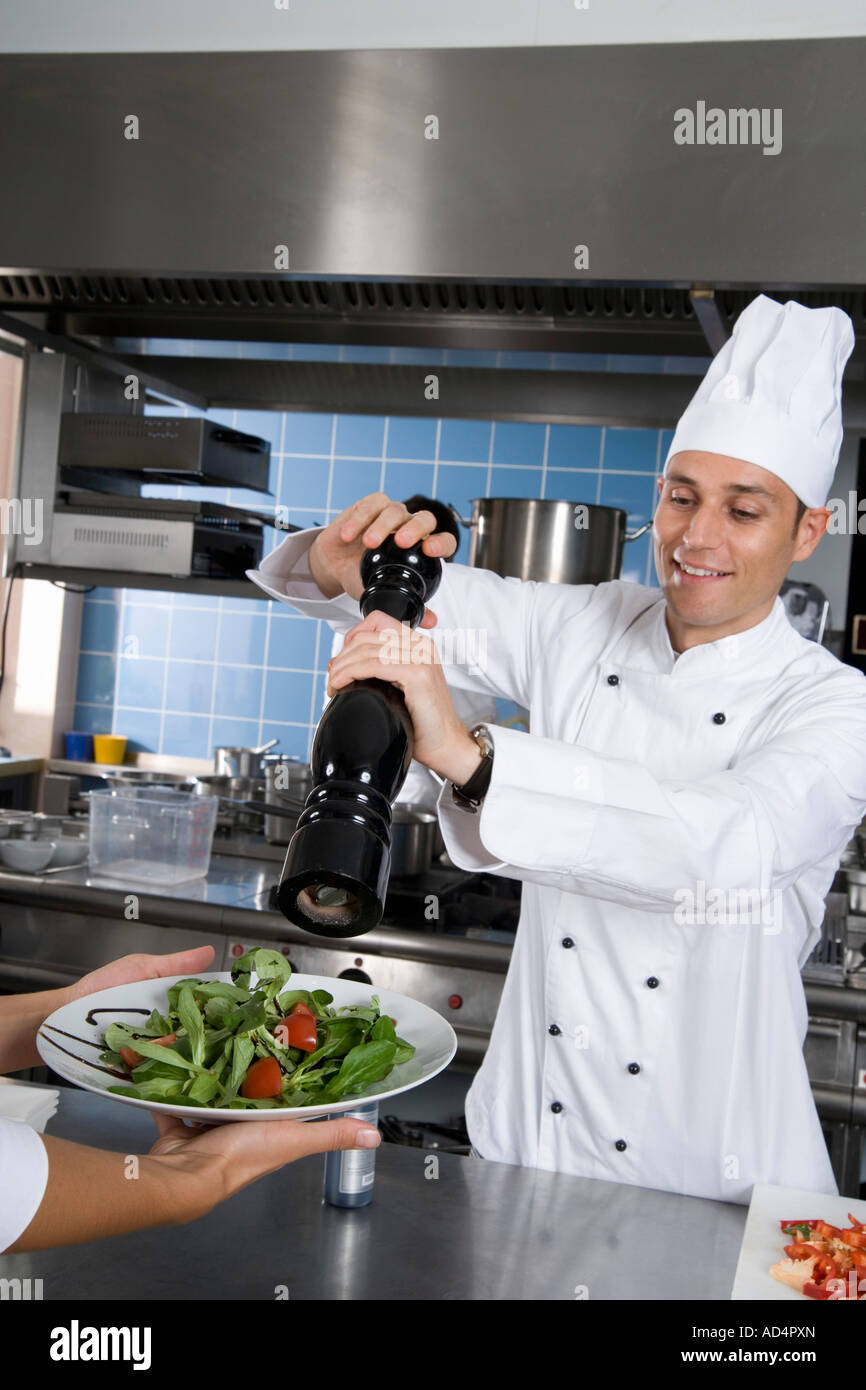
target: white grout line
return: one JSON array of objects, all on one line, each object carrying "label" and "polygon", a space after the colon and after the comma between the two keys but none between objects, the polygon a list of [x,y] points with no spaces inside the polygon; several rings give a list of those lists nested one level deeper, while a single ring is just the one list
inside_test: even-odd
[{"label": "white grout line", "polygon": [[378,491],[384,492],[384,483],[386,466],[387,450],[387,445],[389,430],[390,417],[385,416],[381,457]]},{"label": "white grout line", "polygon": [[545,499],[547,470],[548,466],[549,443],[550,435],[550,425],[548,422],[545,426],[542,463],[541,468],[542,473],[540,489],[540,498]]},{"label": "white grout line", "polygon": [[[264,742],[262,735],[267,678],[267,674],[269,667],[271,619],[274,606],[273,600],[266,605],[266,618],[264,640],[265,666],[261,686],[258,729],[258,745]],[[276,489],[276,500],[278,505],[281,494],[283,465],[282,460],[282,453],[280,453]],[[285,441],[285,433],[287,412],[282,412],[280,448]]]},{"label": "white grout line", "polygon": [[214,661],[209,714],[208,735],[208,744],[211,758],[213,755],[213,730],[216,684],[219,667],[217,656],[219,648],[222,614],[222,598],[218,601],[216,629],[214,643]]},{"label": "white grout line", "polygon": [[162,697],[161,703],[162,707],[160,721],[157,752],[162,754],[163,750],[165,711],[168,690],[169,662],[168,654],[170,647],[173,615],[174,611],[173,605],[168,611],[168,622],[166,636],[166,655],[164,659],[164,671]]},{"label": "white grout line", "polygon": [[118,620],[118,627],[119,649],[114,653],[116,660],[115,678],[112,705],[112,714],[111,733],[116,734],[116,713],[118,705],[118,695],[122,656],[125,601],[125,590],[121,590],[121,605]]},{"label": "white grout line", "polygon": [[[206,722],[209,718],[207,714],[200,715],[187,710],[173,709],[165,709],[165,714],[171,717],[197,719]],[[130,706],[119,707],[122,713],[136,713],[159,714],[160,711],[150,707]],[[285,727],[300,728],[310,728],[311,726],[301,721],[271,720],[267,723]],[[107,710],[107,706],[94,702],[80,701],[76,704],[81,708]],[[239,717],[245,722],[256,724],[255,718]]]},{"label": "white grout line", "polygon": [[436,420],[436,430],[434,450],[432,490],[432,497],[437,498],[439,459],[442,420],[441,417]]}]

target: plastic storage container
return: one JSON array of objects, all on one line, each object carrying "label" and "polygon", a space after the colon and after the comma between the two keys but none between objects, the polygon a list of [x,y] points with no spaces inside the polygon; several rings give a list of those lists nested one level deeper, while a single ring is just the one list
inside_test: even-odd
[{"label": "plastic storage container", "polygon": [[153,786],[133,787],[125,786],[91,791],[89,801],[90,849],[89,868],[95,874],[118,880],[134,880],[166,885],[202,877],[208,872],[218,805],[218,797],[197,795]]}]

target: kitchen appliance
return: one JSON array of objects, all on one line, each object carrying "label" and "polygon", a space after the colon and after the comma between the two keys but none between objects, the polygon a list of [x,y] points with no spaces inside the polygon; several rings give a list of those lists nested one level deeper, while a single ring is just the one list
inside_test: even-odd
[{"label": "kitchen appliance", "polygon": [[61,494],[54,509],[49,558],[52,564],[91,569],[121,569],[132,572],[186,577],[197,576],[243,578],[247,569],[259,565],[263,551],[263,526],[274,520],[243,509],[200,500],[144,498],[76,491]]},{"label": "kitchen appliance", "polygon": [[104,471],[132,476],[142,481],[222,486],[269,492],[270,444],[265,440],[203,418],[86,412],[64,412],[61,418],[58,459],[61,470],[84,470],[88,473]]},{"label": "kitchen appliance", "polygon": [[[288,920],[318,935],[345,937],[367,932],[381,920],[390,872],[392,802],[403,784],[412,756],[413,730],[402,692],[389,681],[361,680],[339,691],[327,704],[318,726],[311,759],[313,785],[288,851],[278,893],[279,907]],[[364,587],[359,606],[364,617],[379,609],[414,629],[422,618],[427,600],[436,592],[441,576],[441,561],[425,554],[421,544],[405,549],[390,535],[380,546],[365,551],[359,570]]]},{"label": "kitchen appliance", "polygon": [[632,533],[626,530],[627,513],[621,509],[580,502],[514,498],[474,498],[471,520],[460,519],[471,529],[469,563],[507,577],[565,584],[594,584],[615,579],[621,574],[624,544],[640,537],[651,527],[651,521]]}]

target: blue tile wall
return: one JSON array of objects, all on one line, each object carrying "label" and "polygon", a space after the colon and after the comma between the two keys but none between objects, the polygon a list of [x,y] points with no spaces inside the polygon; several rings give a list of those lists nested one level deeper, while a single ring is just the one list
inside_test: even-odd
[{"label": "blue tile wall", "polygon": [[[280,751],[307,759],[322,703],[332,635],[326,625],[300,616],[278,603],[151,591],[98,589],[85,597],[78,662],[75,727],[83,731],[126,734],[131,750],[209,758],[218,744],[255,744],[276,736]],[[326,523],[364,492],[381,489],[397,499],[421,492],[449,502],[468,518],[474,496],[519,496],[585,501],[624,508],[632,531],[651,518],[657,480],[672,434],[668,431],[465,420],[399,418],[225,410],[209,412],[210,418],[271,440],[271,498],[244,490],[206,489],[211,499],[268,510],[281,507],[281,519],[300,526]],[[585,354],[535,354],[311,345],[119,340],[117,350],[295,360],[366,361],[604,371],[704,372],[708,362],[697,359],[626,359]],[[649,535],[626,544],[622,576],[637,583],[655,583]],[[144,489],[151,496],[203,496],[206,490],[154,484]],[[193,409],[153,407],[148,413],[197,414]],[[464,531],[456,558],[468,559],[468,534]],[[502,701],[500,718],[520,713]],[[275,531],[266,537],[267,550],[280,540]]]}]

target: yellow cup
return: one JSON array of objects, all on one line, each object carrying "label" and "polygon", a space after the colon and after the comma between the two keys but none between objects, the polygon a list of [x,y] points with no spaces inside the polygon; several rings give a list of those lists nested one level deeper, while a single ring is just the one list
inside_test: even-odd
[{"label": "yellow cup", "polygon": [[124,760],[127,742],[126,737],[93,734],[94,760],[98,763],[118,765],[122,764]]}]

